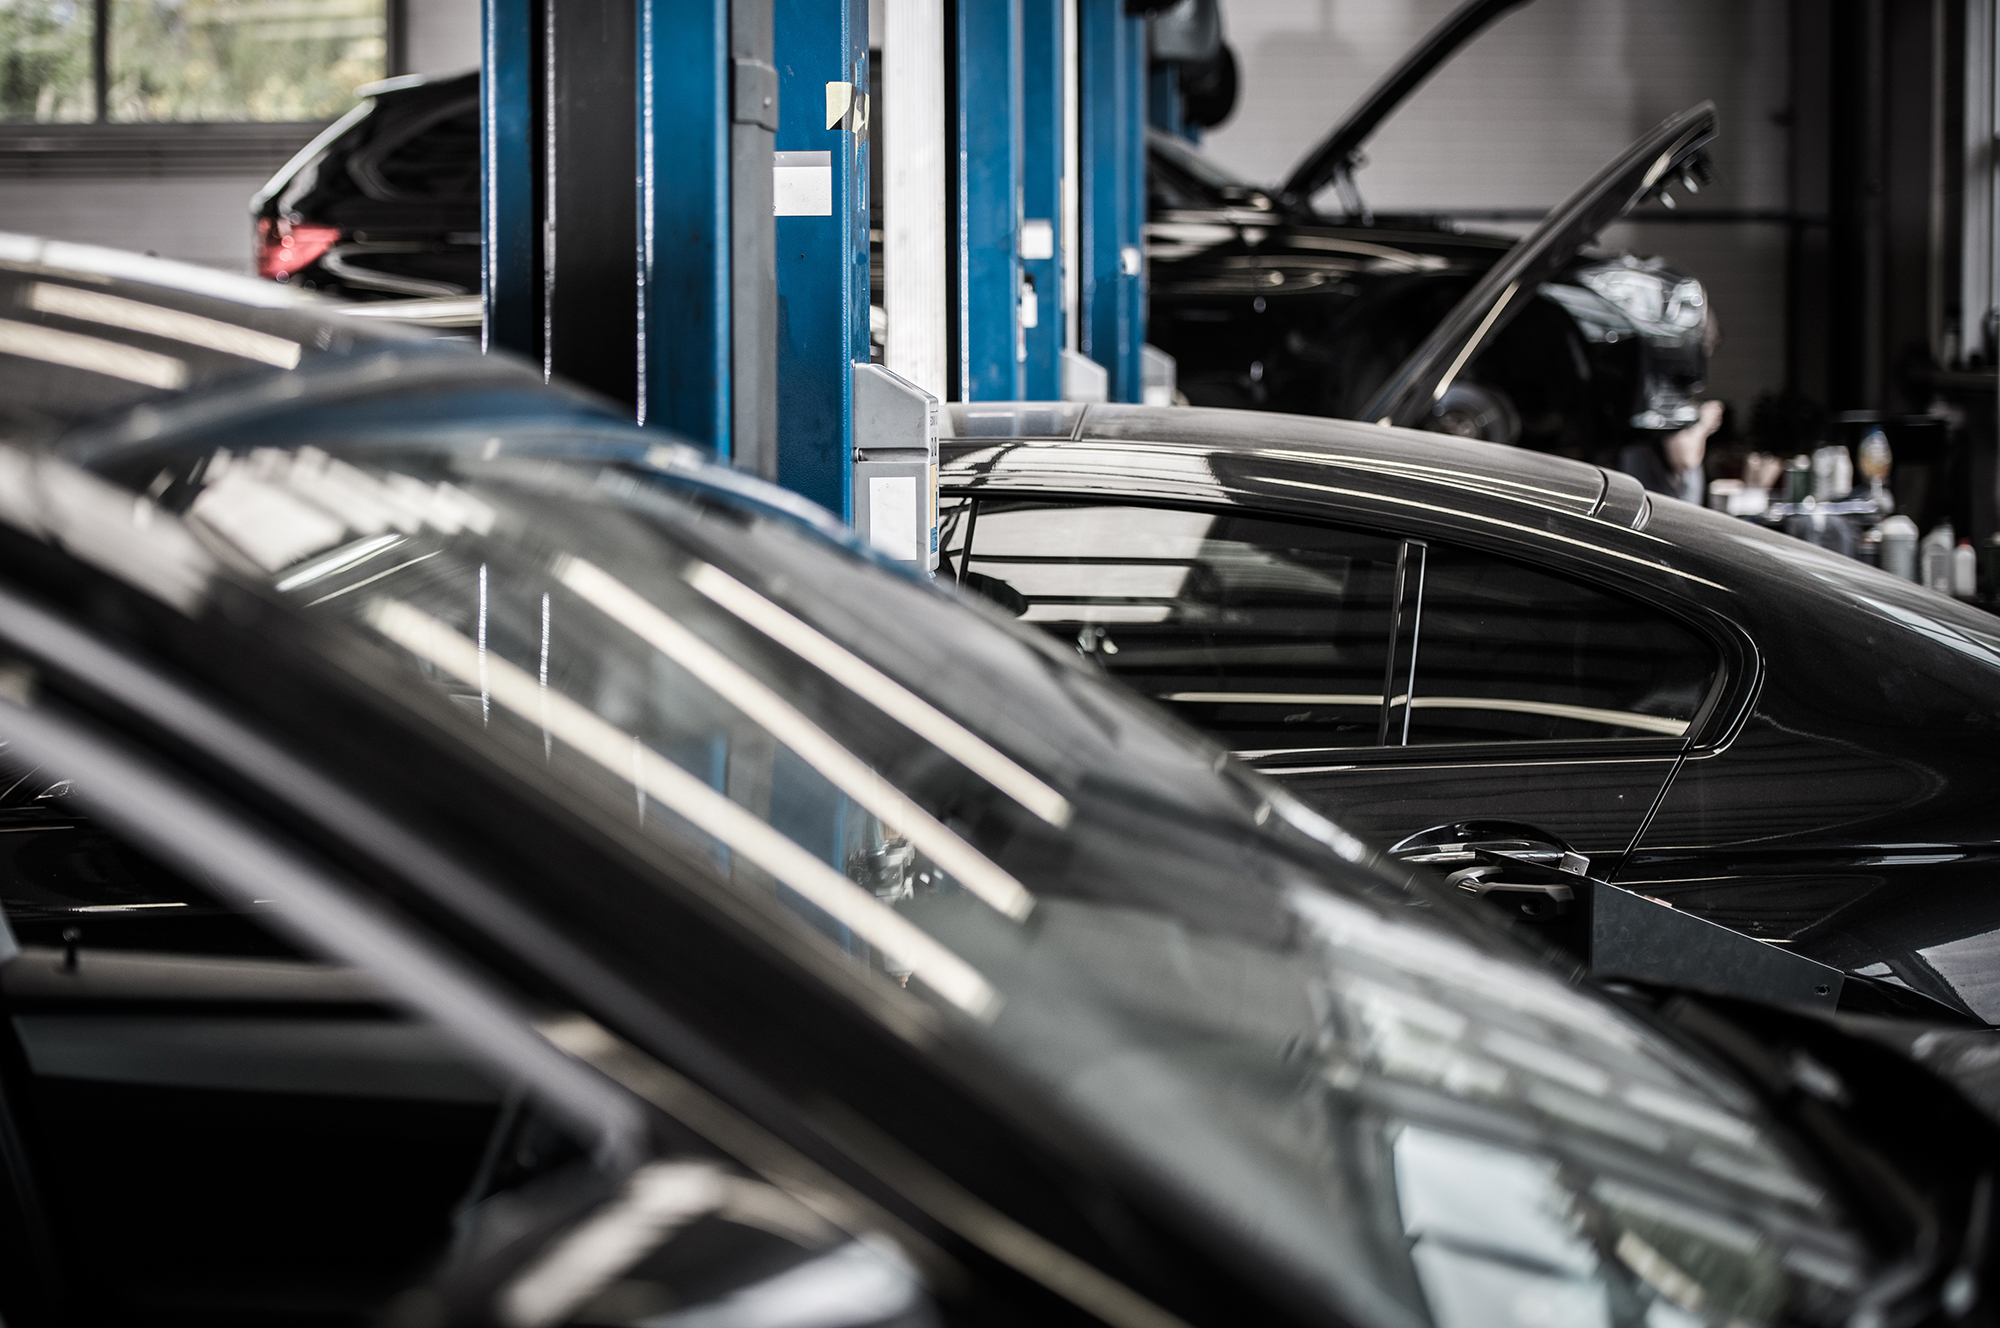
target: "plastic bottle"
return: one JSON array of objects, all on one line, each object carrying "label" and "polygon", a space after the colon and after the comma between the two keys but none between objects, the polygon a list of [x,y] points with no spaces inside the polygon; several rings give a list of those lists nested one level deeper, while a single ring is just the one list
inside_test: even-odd
[{"label": "plastic bottle", "polygon": [[1957,598],[1964,600],[1973,600],[1977,593],[1977,560],[1975,550],[1969,541],[1960,540],[1953,551],[1951,559],[1950,591]]},{"label": "plastic bottle", "polygon": [[1797,503],[1812,495],[1813,469],[1811,458],[1803,453],[1792,458],[1782,473],[1783,501]]},{"label": "plastic bottle", "polygon": [[1858,469],[1862,477],[1868,481],[1868,492],[1879,513],[1885,515],[1894,510],[1894,499],[1885,486],[1893,464],[1893,456],[1885,434],[1878,428],[1870,431],[1859,446]]},{"label": "plastic bottle", "polygon": [[1955,546],[1954,533],[1949,523],[1942,523],[1924,536],[1919,552],[1920,568],[1920,584],[1937,593],[1950,595],[1952,583],[1952,554]]},{"label": "plastic bottle", "polygon": [[1898,515],[1884,519],[1879,528],[1882,536],[1881,549],[1881,569],[1909,581],[1917,581],[1916,548],[1919,535],[1915,523],[1905,516]]},{"label": "plastic bottle", "polygon": [[1816,501],[1824,502],[1846,498],[1853,489],[1853,467],[1847,448],[1838,444],[1816,448],[1811,455],[1812,474],[1811,495]]}]

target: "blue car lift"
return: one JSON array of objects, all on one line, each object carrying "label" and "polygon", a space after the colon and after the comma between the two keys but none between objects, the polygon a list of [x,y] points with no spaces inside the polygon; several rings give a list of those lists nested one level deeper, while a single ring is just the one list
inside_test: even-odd
[{"label": "blue car lift", "polygon": [[[484,0],[483,123],[486,340],[631,406],[635,421],[675,431],[852,519],[856,367],[870,360],[869,155],[875,150],[867,0]],[[943,30],[945,179],[949,363],[942,395],[971,401],[1062,396],[1065,355],[1084,354],[1103,368],[1110,400],[1139,401],[1143,389],[1146,25],[1118,0],[948,0]]]},{"label": "blue car lift", "polygon": [[1139,402],[1143,391],[1142,348],[1145,342],[1144,230],[1146,199],[1147,50],[1144,18],[1126,16],[1119,0],[1079,0],[1080,223],[1080,351],[1108,370],[1111,401]]},{"label": "blue car lift", "polygon": [[670,429],[750,469],[772,474],[777,450],[771,327],[775,323],[770,156],[779,93],[771,62],[771,0],[483,0],[482,135],[485,343],[536,359],[550,377],[559,375],[630,405],[636,421]]}]

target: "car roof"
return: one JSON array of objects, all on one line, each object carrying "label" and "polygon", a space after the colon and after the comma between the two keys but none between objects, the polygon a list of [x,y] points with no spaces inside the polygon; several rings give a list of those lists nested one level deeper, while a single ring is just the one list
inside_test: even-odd
[{"label": "car roof", "polygon": [[[725,466],[666,430],[637,427],[619,405],[563,384],[545,384],[540,368],[516,356],[344,314],[340,304],[272,282],[116,250],[0,233],[0,444],[45,449],[76,465],[125,480],[175,452],[314,445],[331,453],[393,448],[587,458],[640,465],[666,482],[796,520],[841,543],[855,543],[845,523],[794,493]],[[133,378],[176,365],[170,374],[143,383]]]},{"label": "car roof", "polygon": [[1368,490],[1443,487],[1553,514],[1595,518],[1638,529],[1651,511],[1643,489],[1630,477],[1573,460],[1507,446],[1352,421],[1220,408],[1113,405],[954,403],[945,482],[954,485],[1017,481],[1028,487],[1198,501],[1205,499],[1233,501],[1263,476],[1259,462],[1308,464],[1330,471],[1329,484],[1343,471]]},{"label": "car roof", "polygon": [[0,232],[0,439],[41,444],[94,420],[179,400],[210,387],[278,378],[319,362],[376,350],[426,346],[420,334],[341,318],[332,304],[286,286],[218,270],[115,250]]}]

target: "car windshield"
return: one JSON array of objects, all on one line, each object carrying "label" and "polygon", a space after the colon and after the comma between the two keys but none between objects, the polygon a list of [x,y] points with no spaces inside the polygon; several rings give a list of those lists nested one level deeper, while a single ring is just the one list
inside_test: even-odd
[{"label": "car windshield", "polygon": [[516,455],[498,436],[476,457],[370,449],[343,460],[309,449],[218,452],[151,485],[226,562],[253,568],[302,612],[394,652],[407,674],[451,699],[467,736],[544,766],[550,779],[708,857],[735,889],[776,898],[896,1000],[919,1000],[1205,1220],[1222,1225],[1355,1321],[1381,1324],[1680,1325],[1841,1320],[1871,1263],[1823,1178],[1739,1085],[1632,1015],[1561,980],[1450,908],[1427,906],[1368,867],[1361,846],[1043,639],[841,546],[798,521],[674,481],[673,469]]}]

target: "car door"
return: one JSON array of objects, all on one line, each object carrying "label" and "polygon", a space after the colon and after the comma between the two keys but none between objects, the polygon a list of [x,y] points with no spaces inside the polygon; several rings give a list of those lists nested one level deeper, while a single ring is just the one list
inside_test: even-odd
[{"label": "car door", "polygon": [[969,587],[997,600],[1210,734],[1352,830],[1389,845],[1466,822],[1591,857],[1593,876],[1612,873],[1672,774],[1718,666],[1712,647],[1668,614],[1578,580],[1460,546],[1252,513],[1077,499],[983,497],[951,507],[946,560]]}]

